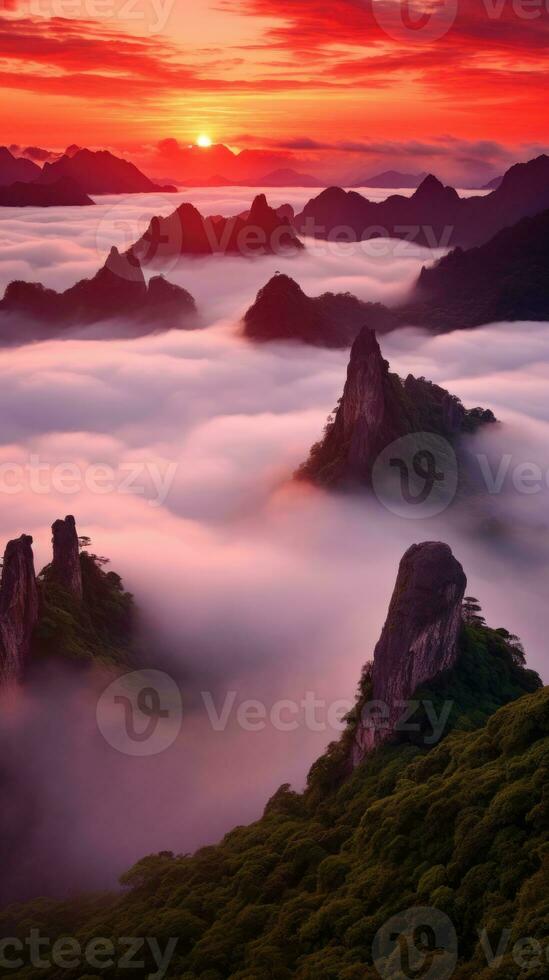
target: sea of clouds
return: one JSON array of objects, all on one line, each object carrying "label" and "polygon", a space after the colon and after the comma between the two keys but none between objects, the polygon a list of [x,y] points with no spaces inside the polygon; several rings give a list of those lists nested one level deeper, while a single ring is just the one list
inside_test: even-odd
[{"label": "sea of clouds", "polygon": [[[20,845],[18,861],[8,859],[5,878],[10,897],[109,885],[137,858],[158,849],[188,852],[261,813],[266,800],[285,781],[302,788],[309,765],[339,733],[328,725],[283,731],[269,724],[257,732],[243,730],[233,711],[223,732],[212,728],[202,691],[220,708],[228,692],[269,706],[281,699],[301,700],[310,692],[326,704],[353,697],[364,661],[370,659],[384,620],[400,557],[409,544],[427,539],[447,540],[462,563],[491,626],[504,625],[522,637],[531,666],[549,677],[546,649],[547,485],[525,491],[516,468],[536,465],[544,478],[549,471],[548,324],[502,324],[436,337],[407,329],[382,338],[382,347],[394,370],[432,378],[472,405],[491,407],[502,423],[474,441],[475,451],[501,463],[502,491],[491,495],[486,509],[449,510],[427,521],[398,518],[377,501],[329,495],[292,481],[292,474],[319,436],[344,384],[348,353],[287,344],[253,346],[241,336],[240,316],[276,268],[287,271],[311,294],[348,288],[364,299],[394,301],[409,289],[422,265],[437,256],[416,246],[381,241],[331,250],[316,242],[298,259],[180,261],[168,274],[197,296],[205,329],[118,340],[77,338],[3,350],[0,359],[0,472],[3,476],[0,536],[5,541],[24,532],[33,534],[37,568],[49,561],[51,521],[70,512],[135,595],[143,617],[146,665],[167,671],[180,688],[184,709],[181,733],[165,752],[147,758],[131,758],[104,741],[96,722],[97,699],[109,680],[100,672],[45,671],[27,690],[2,704],[2,767],[10,788],[3,818],[5,832]],[[10,213],[2,227],[1,282],[17,276],[64,288],[100,266],[118,219],[119,244],[130,245],[159,205],[111,198],[96,209]],[[204,191],[192,197],[204,213],[246,207],[250,196],[224,190],[222,199]],[[139,477],[128,487],[128,472]]]}]

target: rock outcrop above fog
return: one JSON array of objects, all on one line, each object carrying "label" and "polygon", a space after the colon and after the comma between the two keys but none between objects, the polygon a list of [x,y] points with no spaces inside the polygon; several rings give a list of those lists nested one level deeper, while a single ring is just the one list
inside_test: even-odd
[{"label": "rock outcrop above fog", "polygon": [[426,542],[411,547],[402,558],[385,625],[375,649],[371,678],[371,702],[380,702],[381,714],[362,710],[357,725],[351,750],[351,766],[357,766],[373,748],[394,736],[408,700],[417,688],[454,666],[458,655],[458,641],[461,624],[461,610],[467,582],[464,571],[446,543]]},{"label": "rock outcrop above fog", "polygon": [[370,486],[374,464],[384,449],[400,437],[415,433],[431,433],[455,444],[461,433],[474,431],[479,425],[496,421],[491,411],[480,409],[466,410],[459,400],[444,389],[422,378],[418,379],[410,375],[403,381],[389,370],[389,364],[383,357],[374,331],[364,328],[353,344],[343,394],[332,421],[328,423],[323,440],[314,446],[308,460],[299,471],[298,476],[328,487]]},{"label": "rock outcrop above fog", "polygon": [[29,656],[32,634],[38,620],[39,610],[39,596],[35,573],[32,547],[33,539],[28,534],[8,543],[4,554],[0,592],[0,683],[11,683],[20,679]]},{"label": "rock outcrop above fog", "polygon": [[[133,323],[132,332],[144,333],[156,328],[174,328],[194,325],[193,317],[196,313],[196,305],[192,296],[184,289],[167,281],[161,276],[153,277],[147,285],[140,263],[131,251],[122,254],[113,246],[106,262],[93,279],[80,281],[61,294],[40,284],[17,281],[9,284],[0,305],[0,313],[15,315],[21,320],[16,329],[10,319],[0,319],[0,343],[15,343],[62,334],[72,326],[84,325],[119,318],[120,332],[113,325],[110,336],[127,333],[124,323]],[[38,322],[40,329],[34,327]]]},{"label": "rock outcrop above fog", "polygon": [[82,599],[83,589],[78,536],[74,517],[70,515],[63,519],[57,520],[52,526],[52,535],[53,557],[51,568],[52,578],[78,601]]},{"label": "rock outcrop above fog", "polygon": [[125,591],[120,576],[113,571],[103,570],[107,560],[81,549],[74,517],[68,516],[53,523],[52,528],[53,559],[36,578],[32,548],[32,538],[26,535],[9,542],[5,552],[0,592],[0,687],[29,679],[36,665],[45,663],[50,659],[128,667],[134,655],[134,598]]},{"label": "rock outcrop above fog", "polygon": [[303,250],[303,246],[297,237],[290,219],[282,208],[274,209],[269,206],[263,193],[254,198],[250,212],[228,218],[217,215],[205,217],[190,203],[183,203],[170,216],[153,218],[146,233],[133,247],[133,251],[144,265],[155,264],[161,265],[164,259],[179,255],[204,257],[215,254],[251,257],[276,254],[293,253]]},{"label": "rock outcrop above fog", "polygon": [[453,188],[445,186],[432,175],[427,176],[412,196],[394,195],[381,202],[372,202],[356,192],[331,186],[309,202],[295,220],[296,228],[305,235],[319,238],[357,241],[380,237],[403,238],[428,247],[476,246],[486,242],[501,230],[549,208],[549,156],[543,155],[527,163],[514,165],[505,175],[499,187],[486,196],[461,198]]},{"label": "rock outcrop above fog", "polygon": [[244,335],[255,341],[296,340],[313,345],[334,348],[350,346],[365,323],[381,333],[397,326],[393,313],[381,304],[362,302],[350,293],[325,293],[317,297],[308,297],[293,279],[284,274],[278,273],[260,290],[253,305],[249,308],[244,317]]},{"label": "rock outcrop above fog", "polygon": [[75,181],[70,178],[61,178],[50,184],[18,181],[8,186],[0,187],[0,206],[7,207],[43,207],[66,206],[94,206],[95,202],[87,195]]}]

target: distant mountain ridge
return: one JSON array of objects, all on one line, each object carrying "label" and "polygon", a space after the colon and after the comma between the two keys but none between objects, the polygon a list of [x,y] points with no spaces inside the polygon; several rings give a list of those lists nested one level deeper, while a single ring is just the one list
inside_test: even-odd
[{"label": "distant mountain ridge", "polygon": [[363,179],[354,181],[351,186],[355,188],[364,187],[396,189],[401,188],[417,188],[428,177],[427,173],[416,174],[402,173],[398,171],[390,170]]},{"label": "distant mountain ridge", "polygon": [[24,158],[14,156],[8,148],[4,146],[0,146],[0,186],[7,186],[15,184],[17,182],[27,182],[39,180],[42,174],[41,168],[31,160]]},{"label": "distant mountain ridge", "polygon": [[485,243],[502,229],[549,208],[549,156],[543,155],[527,163],[514,165],[505,175],[499,187],[486,196],[460,198],[455,189],[445,186],[432,175],[426,178],[411,197],[393,195],[378,203],[370,201],[355,191],[346,191],[338,187],[330,187],[308,202],[295,220],[296,229],[306,235],[328,240],[334,234],[337,240],[357,241],[380,237],[401,238],[430,247],[471,247]]},{"label": "distant mountain ridge", "polygon": [[231,179],[221,175],[216,175],[206,178],[193,178],[181,181],[181,186],[188,187],[274,187],[321,187],[325,186],[323,182],[308,174],[304,174],[291,169],[279,169],[268,173],[244,179]]},{"label": "distant mountain ridge", "polygon": [[44,184],[33,181],[19,181],[7,186],[0,186],[0,207],[48,207],[71,206],[94,206],[94,202],[71,177],[61,177],[50,184]]},{"label": "distant mountain ridge", "polygon": [[108,151],[96,151],[74,148],[72,155],[65,155],[55,162],[45,163],[40,178],[43,183],[55,182],[61,177],[70,177],[88,194],[157,193],[174,192],[178,189],[173,186],[162,186],[155,183],[143,174],[134,164],[115,156]]}]

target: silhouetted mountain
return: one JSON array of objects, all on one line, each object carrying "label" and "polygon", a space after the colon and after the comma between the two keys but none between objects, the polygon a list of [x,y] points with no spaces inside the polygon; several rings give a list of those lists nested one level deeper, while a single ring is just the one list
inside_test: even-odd
[{"label": "silhouetted mountain", "polygon": [[[278,151],[247,149],[240,152],[234,152],[223,144],[214,144],[208,147],[181,145],[174,139],[166,139],[159,143],[154,154],[150,159],[147,169],[156,174],[170,174],[179,186],[223,186],[225,181],[230,181],[239,186],[262,186],[261,181],[263,177],[279,170],[300,171],[301,166],[294,154]],[[273,186],[286,186],[277,184]]]},{"label": "silhouetted mountain", "polygon": [[[290,168],[280,168],[271,172],[258,177],[256,186],[261,187],[320,187],[324,186],[323,182],[319,180],[311,175],[301,173]],[[241,186],[244,186],[244,182],[240,181]]]},{"label": "silhouetted mountain", "polygon": [[88,195],[84,193],[78,184],[70,178],[64,177],[46,185],[34,182],[24,182],[20,181],[5,187],[0,187],[0,206],[7,207],[42,207],[65,206],[91,206],[95,203]]},{"label": "silhouetted mountain", "polygon": [[517,164],[508,171],[499,187],[484,197],[460,198],[453,188],[445,187],[433,176],[427,177],[412,196],[393,195],[383,202],[371,202],[353,190],[348,192],[336,187],[329,188],[310,201],[296,218],[296,228],[305,235],[324,239],[335,235],[337,240],[353,241],[379,237],[403,238],[428,247],[461,245],[468,247],[484,243],[502,229],[516,223],[523,217],[537,214],[549,207],[549,157],[543,155],[525,164]]},{"label": "silhouetted mountain", "polygon": [[40,178],[43,183],[53,183],[61,177],[70,177],[79,184],[87,194],[127,194],[145,192],[172,192],[177,189],[173,186],[160,186],[149,179],[133,164],[115,156],[107,151],[95,151],[74,148],[74,153],[70,156],[66,154],[57,161],[45,164]]},{"label": "silhouetted mountain", "polygon": [[489,322],[527,320],[549,320],[549,210],[534,217],[524,219],[514,226],[501,231],[490,241],[482,246],[465,251],[458,247],[431,267],[422,269],[412,300],[394,313],[402,321],[440,331],[475,327]]},{"label": "silhouetted mountain", "polygon": [[18,182],[34,181],[40,179],[42,172],[40,167],[31,160],[24,158],[15,157],[6,146],[0,147],[0,186],[8,186]]},{"label": "silhouetted mountain", "polygon": [[367,178],[353,182],[352,187],[393,188],[417,188],[425,179],[428,175],[424,173],[418,175],[398,172],[399,171],[389,170]]},{"label": "silhouetted mountain", "polygon": [[413,434],[432,434],[457,447],[461,433],[473,431],[481,425],[495,422],[493,413],[477,408],[467,411],[458,399],[442,388],[422,378],[417,379],[410,375],[404,381],[390,371],[388,363],[383,357],[374,331],[364,327],[352,346],[345,387],[333,420],[329,421],[322,440],[313,447],[309,458],[299,471],[298,476],[325,486],[349,488],[371,485],[374,465],[385,448],[401,437]]},{"label": "silhouetted mountain", "polygon": [[279,210],[269,207],[264,194],[256,196],[249,212],[245,217],[238,215],[228,218],[220,216],[203,217],[191,203],[183,203],[170,216],[153,218],[146,233],[132,249],[144,264],[161,264],[164,258],[176,255],[205,256],[215,254],[228,254],[246,256],[255,256],[300,250],[304,247],[296,236],[292,225],[285,215],[280,216]]},{"label": "silhouetted mountain", "polygon": [[303,174],[289,168],[287,169],[279,169],[266,174],[258,175],[254,177],[240,180],[228,178],[217,174],[209,177],[200,178],[196,177],[185,180],[182,185],[186,187],[221,187],[225,186],[244,187],[320,187],[324,186],[323,182],[308,174]]},{"label": "silhouetted mountain", "polygon": [[283,274],[277,274],[258,292],[255,302],[244,315],[244,334],[255,341],[297,340],[314,345],[337,348],[350,346],[365,323],[374,329],[384,332],[398,325],[390,310],[380,304],[364,302],[349,293],[336,294],[328,292],[318,297],[308,297],[293,279]]},{"label": "silhouetted mountain", "polygon": [[[82,280],[61,294],[40,284],[17,281],[8,284],[0,307],[0,344],[24,343],[66,333],[71,326],[83,325],[118,318],[122,321],[122,333],[126,332],[125,323],[142,324],[137,332],[146,333],[158,326],[163,329],[194,325],[192,318],[196,311],[194,299],[186,290],[165,280],[162,276],[152,278],[147,286],[140,264],[131,251],[121,255],[114,247],[103,268],[91,280]],[[111,336],[118,335],[113,324]],[[17,322],[12,321],[17,314]]]}]

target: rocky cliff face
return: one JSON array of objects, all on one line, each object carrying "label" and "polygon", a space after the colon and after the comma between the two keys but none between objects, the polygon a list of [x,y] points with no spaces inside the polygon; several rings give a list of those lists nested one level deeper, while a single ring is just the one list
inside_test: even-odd
[{"label": "rocky cliff face", "polygon": [[32,546],[32,537],[23,534],[19,539],[10,541],[5,549],[0,595],[0,683],[12,683],[21,677],[29,654],[31,637],[39,616],[39,597],[35,574]]},{"label": "rocky cliff face", "polygon": [[480,409],[466,410],[459,400],[444,389],[425,380],[408,376],[404,382],[389,370],[389,364],[383,357],[374,332],[365,327],[353,343],[344,391],[333,421],[328,424],[323,440],[312,448],[309,459],[299,471],[298,476],[326,486],[370,486],[374,465],[381,452],[394,441],[410,433],[430,433],[452,443],[461,432],[473,431],[478,425],[494,421],[493,413]]},{"label": "rocky cliff face", "polygon": [[80,560],[78,536],[74,517],[70,515],[63,520],[59,519],[52,526],[53,559],[51,569],[53,578],[68,592],[76,599],[80,601],[82,597],[82,578]]},{"label": "rocky cliff face", "polygon": [[385,625],[374,653],[371,700],[383,704],[381,720],[377,723],[365,705],[360,705],[360,715],[351,751],[351,763],[353,767],[359,764],[368,752],[395,734],[407,701],[418,687],[454,665],[457,658],[462,604],[467,582],[465,574],[448,545],[438,542],[427,542],[411,547],[402,558]]}]

